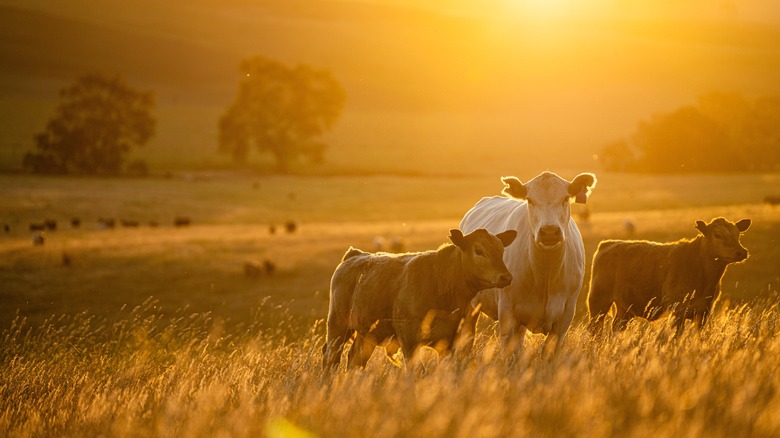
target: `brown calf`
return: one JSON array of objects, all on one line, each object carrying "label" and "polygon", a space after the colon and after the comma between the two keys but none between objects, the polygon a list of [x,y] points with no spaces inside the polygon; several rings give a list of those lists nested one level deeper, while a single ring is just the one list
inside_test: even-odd
[{"label": "brown calf", "polygon": [[383,346],[390,360],[400,346],[406,360],[410,360],[420,346],[432,346],[441,354],[450,352],[470,301],[478,291],[495,287],[506,287],[511,283],[512,277],[503,261],[504,248],[513,242],[517,234],[513,229],[494,235],[481,228],[464,236],[460,230],[454,229],[450,231],[451,244],[442,245],[438,250],[416,253],[395,254],[381,253],[373,254],[350,248],[335,271],[331,280],[330,303],[327,325],[327,340],[323,348],[323,368],[327,371],[338,366],[345,343],[355,335],[354,342],[349,351],[348,366],[364,366],[377,346]]},{"label": "brown calf", "polygon": [[678,334],[686,319],[696,320],[699,327],[703,326],[720,292],[720,282],[728,264],[744,261],[748,256],[748,252],[739,242],[740,234],[749,228],[751,221],[745,218],[734,224],[723,218],[715,218],[708,224],[697,220],[696,227],[702,234],[691,240],[685,239],[670,243],[660,243],[645,241],[606,240],[600,243],[593,260],[591,282],[588,300],[591,332],[596,333],[602,329],[605,317],[615,303],[616,310],[613,322],[613,330],[623,330],[631,318],[639,316],[652,321],[668,310],[672,309]]}]

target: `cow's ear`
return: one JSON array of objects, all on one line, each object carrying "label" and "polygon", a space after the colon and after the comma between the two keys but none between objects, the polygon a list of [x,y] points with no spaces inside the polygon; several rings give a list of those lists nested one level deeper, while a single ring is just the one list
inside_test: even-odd
[{"label": "cow's ear", "polygon": [[513,243],[517,236],[517,231],[510,229],[496,235],[502,243],[504,247],[507,247]]},{"label": "cow's ear", "polygon": [[749,228],[751,224],[751,220],[749,219],[742,219],[735,224],[737,228],[740,232],[744,232]]},{"label": "cow's ear", "polygon": [[460,229],[451,229],[450,232],[449,238],[455,246],[459,247],[459,248],[463,249],[465,245],[465,239],[463,234]]},{"label": "cow's ear", "polygon": [[527,190],[520,180],[515,177],[502,177],[501,180],[505,185],[505,187],[502,192],[504,194],[514,198],[521,199],[525,199],[527,195]]},{"label": "cow's ear", "polygon": [[706,234],[707,230],[707,225],[704,221],[698,220],[696,223],[695,227],[703,234]]},{"label": "cow's ear", "polygon": [[595,175],[591,173],[581,173],[574,178],[570,184],[568,188],[568,193],[572,196],[576,196],[581,193],[584,193],[585,196],[588,196],[593,188],[596,186],[597,180]]}]

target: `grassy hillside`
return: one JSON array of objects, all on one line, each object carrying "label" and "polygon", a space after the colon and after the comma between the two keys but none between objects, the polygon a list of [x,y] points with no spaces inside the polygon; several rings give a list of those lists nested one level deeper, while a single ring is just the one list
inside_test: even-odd
[{"label": "grassy hillside", "polygon": [[[0,224],[10,224],[11,234],[0,234],[0,292],[6,305],[0,311],[0,326],[8,326],[18,308],[21,315],[37,323],[54,314],[87,310],[105,316],[116,316],[122,305],[135,306],[153,295],[168,312],[187,305],[194,311],[209,311],[234,323],[252,321],[254,307],[269,295],[274,304],[283,304],[296,317],[308,322],[325,315],[330,275],[349,245],[372,250],[376,236],[404,238],[410,251],[434,248],[446,241],[447,232],[480,197],[501,191],[501,183],[494,178],[415,178],[361,177],[306,178],[282,177],[255,179],[225,174],[166,179],[120,179],[0,177],[0,195],[4,201]],[[767,175],[655,178],[604,174],[588,204],[593,214],[588,224],[580,223],[589,261],[600,239],[626,236],[622,223],[629,217],[637,226],[637,237],[665,241],[695,236],[694,222],[722,215],[734,221],[747,216],[755,222],[743,239],[752,256],[747,262],[730,268],[723,282],[724,299],[737,301],[765,296],[779,287],[780,209],[760,204],[762,195],[778,188],[778,176]],[[32,247],[27,225],[48,218],[58,220],[60,229],[49,233],[45,247]],[[244,264],[268,259],[278,267],[274,276],[245,277]],[[140,221],[140,228],[99,229],[98,216]],[[173,217],[190,216],[193,226],[173,229]],[[281,225],[290,219],[301,225],[295,234],[285,234]],[[69,226],[71,217],[80,217],[83,224],[76,230]],[[584,315],[584,290],[577,313]],[[70,266],[63,266],[63,253],[70,257]],[[582,206],[573,206],[576,220]],[[278,229],[274,235],[268,231],[271,223]],[[151,229],[151,220],[160,224]]]}]

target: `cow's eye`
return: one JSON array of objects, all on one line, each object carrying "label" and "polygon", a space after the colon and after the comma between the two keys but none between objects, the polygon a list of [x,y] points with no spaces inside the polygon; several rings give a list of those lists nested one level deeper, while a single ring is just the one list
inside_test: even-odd
[{"label": "cow's eye", "polygon": [[715,239],[720,240],[724,239],[722,238],[724,237],[720,234],[714,234]]},{"label": "cow's eye", "polygon": [[475,249],[475,254],[480,257],[484,257],[485,254],[484,253],[481,249]]}]

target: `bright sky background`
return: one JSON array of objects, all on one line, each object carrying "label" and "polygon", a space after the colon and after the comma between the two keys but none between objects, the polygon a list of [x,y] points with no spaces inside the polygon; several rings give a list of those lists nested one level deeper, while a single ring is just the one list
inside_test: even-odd
[{"label": "bright sky background", "polygon": [[495,18],[499,17],[510,18],[515,14],[538,19],[582,18],[637,18],[727,20],[762,22],[780,22],[780,2],[773,0],[548,0],[430,0],[423,2],[411,0],[353,0],[359,2],[379,2],[389,4],[397,4],[412,5],[440,10],[444,9]]}]

